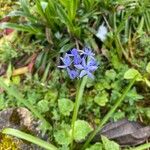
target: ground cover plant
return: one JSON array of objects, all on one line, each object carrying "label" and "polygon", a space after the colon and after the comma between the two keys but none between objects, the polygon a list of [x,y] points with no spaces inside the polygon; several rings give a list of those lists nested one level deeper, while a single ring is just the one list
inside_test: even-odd
[{"label": "ground cover plant", "polygon": [[[0,113],[11,108],[19,108],[23,107],[32,113],[32,119],[36,120],[40,131],[40,136],[26,129],[19,129],[13,126],[7,126],[1,127],[0,146],[1,150],[9,148],[14,149],[19,149],[19,144],[12,139],[13,136],[30,142],[44,149],[53,150],[74,150],[78,149],[85,150],[117,150],[121,149],[144,150],[150,148],[147,135],[141,143],[135,146],[132,142],[124,147],[121,143],[118,143],[101,134],[94,143],[95,136],[100,133],[108,122],[116,122],[125,118],[133,123],[139,122],[147,127],[147,132],[142,131],[139,135],[150,132],[149,126],[150,124],[150,59],[149,55],[150,53],[150,4],[149,0],[104,0],[29,0],[22,0],[8,1],[0,0],[0,7],[2,11],[0,14],[0,107]],[[6,135],[12,135],[7,137]]]}]

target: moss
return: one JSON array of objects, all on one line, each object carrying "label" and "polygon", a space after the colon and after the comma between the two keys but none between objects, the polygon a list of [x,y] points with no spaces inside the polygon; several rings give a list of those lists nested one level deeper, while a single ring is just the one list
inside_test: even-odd
[{"label": "moss", "polygon": [[15,140],[9,136],[1,134],[0,137],[0,150],[7,150],[5,149],[10,150],[20,150],[20,147],[19,149],[17,145],[20,145],[19,141]]}]

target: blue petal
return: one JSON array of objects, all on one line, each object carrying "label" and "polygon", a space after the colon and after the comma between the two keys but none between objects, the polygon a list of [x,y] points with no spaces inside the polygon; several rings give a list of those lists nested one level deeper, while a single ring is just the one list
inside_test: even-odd
[{"label": "blue petal", "polygon": [[82,58],[82,66],[85,67],[86,65],[86,63],[85,58]]},{"label": "blue petal", "polygon": [[71,54],[74,56],[79,55],[77,50],[78,49],[74,48],[71,50]]},{"label": "blue petal", "polygon": [[67,71],[68,73],[70,78],[73,79],[74,79],[79,75],[77,71],[76,70],[72,70],[68,68],[67,67]]},{"label": "blue petal", "polygon": [[64,58],[60,57],[61,61],[62,59],[63,65],[57,67],[62,68],[66,68],[70,66],[71,64],[71,60],[68,54],[65,54]]},{"label": "blue petal", "polygon": [[94,79],[94,75],[88,71],[87,72],[88,77]]},{"label": "blue petal", "polygon": [[63,59],[62,58],[63,63],[67,66],[70,66],[71,64],[71,60],[68,54],[67,53]]},{"label": "blue petal", "polygon": [[92,50],[88,48],[84,48],[84,52],[82,52],[86,55],[91,57],[95,55],[92,51]]},{"label": "blue petal", "polygon": [[84,70],[82,70],[79,77],[81,78],[87,74],[88,73]]},{"label": "blue petal", "polygon": [[94,72],[96,70],[97,70],[98,67],[96,66],[91,66],[87,69],[89,69],[89,71]]},{"label": "blue petal", "polygon": [[73,60],[75,65],[77,65],[81,63],[82,61],[82,60],[80,56],[81,55],[76,55],[75,57],[74,55],[74,60]]},{"label": "blue petal", "polygon": [[75,48],[71,49],[73,50],[68,51],[67,55],[68,54],[70,56],[74,56],[79,55],[77,49]]},{"label": "blue petal", "polygon": [[77,69],[81,70],[84,69],[82,65],[74,65]]},{"label": "blue petal", "polygon": [[89,66],[97,65],[96,66],[98,65],[95,59],[94,57],[94,59],[90,59],[87,64]]}]

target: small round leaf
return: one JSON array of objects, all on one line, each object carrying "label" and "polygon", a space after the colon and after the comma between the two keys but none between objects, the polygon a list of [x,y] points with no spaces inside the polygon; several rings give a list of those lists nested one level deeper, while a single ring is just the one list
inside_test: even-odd
[{"label": "small round leaf", "polygon": [[128,70],[127,70],[124,75],[124,79],[133,79],[136,75],[137,77],[136,81],[137,80],[138,81],[142,81],[142,76],[139,72],[139,71],[133,68],[132,68]]},{"label": "small round leaf", "polygon": [[75,123],[74,135],[74,139],[77,141],[80,141],[86,138],[86,136],[93,130],[92,127],[88,124],[89,123],[83,120],[77,120]]},{"label": "small round leaf", "polygon": [[65,116],[69,116],[71,111],[73,110],[74,104],[71,100],[64,98],[58,100],[58,105],[60,113]]}]

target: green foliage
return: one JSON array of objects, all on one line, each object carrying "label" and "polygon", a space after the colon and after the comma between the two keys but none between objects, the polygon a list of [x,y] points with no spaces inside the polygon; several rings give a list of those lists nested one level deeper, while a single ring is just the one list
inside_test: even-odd
[{"label": "green foliage", "polygon": [[95,96],[94,101],[96,103],[100,106],[105,106],[108,101],[108,93],[104,91],[100,93]]},{"label": "green foliage", "polygon": [[2,133],[7,134],[20,138],[24,140],[26,140],[35,144],[39,145],[39,146],[48,150],[57,150],[57,148],[53,145],[46,142],[40,139],[29,134],[27,134],[18,130],[10,128],[7,128],[3,130]]},{"label": "green foliage", "polygon": [[146,70],[149,74],[150,72],[150,62],[149,62],[146,67]]},{"label": "green foliage", "polygon": [[49,104],[47,100],[42,100],[38,102],[37,105],[37,109],[41,110],[39,111],[43,113],[44,113],[48,111],[49,109]]},{"label": "green foliage", "polygon": [[58,106],[61,114],[65,116],[69,116],[71,111],[73,110],[74,105],[72,101],[68,99],[64,98],[60,99],[58,99]]},{"label": "green foliage", "polygon": [[58,144],[63,145],[69,145],[71,142],[71,135],[69,134],[67,129],[63,129],[65,130],[59,130],[55,133],[54,134],[55,139]]},{"label": "green foliage", "polygon": [[3,110],[4,109],[6,104],[4,96],[4,94],[1,94],[0,97],[0,110]]},{"label": "green foliage", "polygon": [[[50,140],[58,146],[60,150],[69,150],[70,147],[80,149],[77,142],[85,140],[87,136],[92,130],[90,123],[94,126],[104,125],[109,119],[118,120],[126,117],[131,120],[138,120],[142,118],[145,124],[149,124],[150,115],[148,99],[150,99],[149,93],[150,81],[150,53],[149,49],[150,13],[149,9],[150,5],[150,0],[137,1],[133,0],[125,1],[115,0],[117,1],[109,0],[104,1],[94,0],[84,0],[79,2],[78,0],[37,0],[33,1],[21,0],[17,3],[13,2],[0,0],[0,8],[7,12],[0,12],[0,18],[4,17],[5,13],[10,18],[9,22],[0,22],[0,29],[10,28],[23,32],[13,32],[7,36],[2,34],[6,30],[0,30],[0,62],[6,64],[6,75],[4,75],[4,85],[2,81],[1,85],[6,91],[6,93],[0,89],[0,109],[2,110],[8,107],[21,106],[25,106],[30,109],[33,114],[45,122],[42,126],[43,135],[46,130]],[[58,70],[57,65],[60,63],[57,57],[58,56],[74,47],[82,48],[89,45],[96,53],[97,58],[100,62],[99,69],[95,74],[95,80],[88,80],[84,91],[82,86],[79,90],[76,83],[69,80],[65,72]],[[107,149],[118,149],[118,145],[102,136],[102,143],[91,144],[87,150]],[[21,66],[26,66],[34,64],[32,72],[28,73],[24,76],[20,76],[12,77],[13,68],[17,68]],[[108,31],[106,38],[103,42],[95,36],[100,25],[104,24]],[[137,75],[136,83],[133,88],[129,88],[123,96],[123,88]],[[80,99],[75,108],[75,95],[80,93]],[[74,139],[72,139],[73,122],[75,123]],[[116,108],[116,104],[120,98],[122,102]],[[31,54],[35,55],[35,60],[31,61]],[[51,123],[51,127],[46,125]],[[13,8],[9,7],[13,4]],[[81,119],[77,121],[77,117]],[[74,119],[71,119],[72,114]],[[74,109],[74,116],[72,112]]]},{"label": "green foliage", "polygon": [[101,136],[102,142],[103,143],[97,143],[93,145],[88,148],[85,149],[87,150],[120,150],[120,146],[116,143],[115,142],[110,140],[106,137],[105,136]]},{"label": "green foliage", "polygon": [[124,74],[124,78],[127,79],[132,79],[136,76],[138,76],[137,79],[137,81],[141,81],[142,80],[142,76],[141,75],[138,71],[139,70],[134,69],[130,69]]},{"label": "green foliage", "polygon": [[83,120],[78,120],[75,122],[74,137],[75,141],[79,141],[84,140],[87,136],[93,129],[92,128],[88,123],[89,122],[87,122]]},{"label": "green foliage", "polygon": [[85,149],[87,150],[104,150],[101,148],[103,148],[101,143],[95,143],[95,144],[91,146],[88,148]]},{"label": "green foliage", "polygon": [[120,148],[118,144],[112,141],[108,140],[109,139],[103,136],[101,136],[103,145],[105,150],[120,150]]}]

